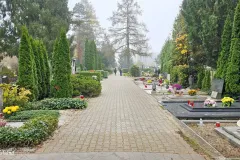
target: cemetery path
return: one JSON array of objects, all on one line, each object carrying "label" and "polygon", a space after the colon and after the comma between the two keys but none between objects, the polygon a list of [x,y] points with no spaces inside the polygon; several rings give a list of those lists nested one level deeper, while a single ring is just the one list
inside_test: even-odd
[{"label": "cemetery path", "polygon": [[[64,156],[68,155],[68,159],[78,159],[73,157],[89,156],[93,159],[95,157],[99,157],[95,159],[109,159],[113,160],[118,159],[123,159],[130,160],[132,156],[133,159],[166,160],[203,160],[204,158],[193,151],[193,150],[180,136],[177,132],[177,128],[169,118],[165,111],[160,108],[156,100],[151,96],[147,94],[136,85],[133,82],[130,78],[115,76],[110,76],[109,79],[104,80],[102,83],[103,88],[102,93],[99,97],[91,99],[89,103],[89,107],[81,112],[77,112],[72,117],[71,122],[67,125],[61,127],[58,132],[39,149],[37,150],[36,154],[26,156],[30,159],[37,156],[44,160],[44,156],[49,156],[58,159],[64,159]],[[113,158],[106,158],[107,155]],[[145,158],[150,156],[152,158]]]}]

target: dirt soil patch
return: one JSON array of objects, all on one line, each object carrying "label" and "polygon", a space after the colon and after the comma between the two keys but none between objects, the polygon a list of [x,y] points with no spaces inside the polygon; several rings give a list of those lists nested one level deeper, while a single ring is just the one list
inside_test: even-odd
[{"label": "dirt soil patch", "polygon": [[[225,139],[219,135],[217,133],[214,129],[216,128],[215,125],[215,123],[205,123],[204,126],[199,126],[196,124],[188,124],[194,131],[202,137],[215,148],[223,155],[227,158],[240,158],[240,148],[238,148],[232,145],[231,144],[227,139]],[[236,126],[236,124],[234,123],[221,123],[221,127],[228,126]]]}]

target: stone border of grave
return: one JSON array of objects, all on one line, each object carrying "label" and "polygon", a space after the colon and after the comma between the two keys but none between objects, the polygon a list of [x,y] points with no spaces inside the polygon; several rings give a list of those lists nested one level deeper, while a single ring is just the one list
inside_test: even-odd
[{"label": "stone border of grave", "polygon": [[231,131],[232,130],[234,130],[234,128],[239,128],[237,127],[221,127],[219,128],[215,128],[215,131],[221,136],[226,139],[233,145],[237,147],[240,147],[240,137],[238,135],[234,135]]},{"label": "stone border of grave", "polygon": [[195,108],[190,106],[186,104],[182,104],[184,105],[180,105],[181,107],[189,111],[190,112],[240,112],[240,107],[234,108],[225,108],[221,107],[209,108]]},{"label": "stone border of grave", "polygon": [[195,141],[206,154],[212,158],[218,160],[226,160],[226,158],[210,144],[204,139],[194,131],[182,121],[181,121],[174,116],[167,110],[165,110],[165,111],[169,118],[178,128],[185,136]]}]

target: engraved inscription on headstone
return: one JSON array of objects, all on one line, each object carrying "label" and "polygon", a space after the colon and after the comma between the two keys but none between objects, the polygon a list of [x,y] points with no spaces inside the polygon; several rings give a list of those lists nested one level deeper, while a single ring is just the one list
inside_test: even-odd
[{"label": "engraved inscription on headstone", "polygon": [[213,79],[211,87],[211,91],[215,91],[219,93],[222,93],[223,92],[224,80],[220,79]]},{"label": "engraved inscription on headstone", "polygon": [[2,111],[3,107],[3,91],[0,87],[0,113]]},{"label": "engraved inscription on headstone", "polygon": [[218,92],[212,91],[211,97],[216,99],[218,95]]}]

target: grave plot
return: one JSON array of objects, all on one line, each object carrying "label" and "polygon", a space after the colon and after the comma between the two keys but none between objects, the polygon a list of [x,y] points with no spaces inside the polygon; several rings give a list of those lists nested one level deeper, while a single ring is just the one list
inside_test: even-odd
[{"label": "grave plot", "polygon": [[[217,107],[215,108],[207,108],[201,107],[204,102],[205,101],[195,101],[194,106],[195,107],[192,107],[188,106],[188,102],[186,101],[178,102],[160,101],[159,103],[166,109],[170,112],[176,117],[180,119],[197,119],[201,118],[208,119],[232,119],[240,118],[240,103],[238,102],[237,102],[233,105],[236,107],[226,108]],[[196,104],[196,108],[195,106]]]},{"label": "grave plot", "polygon": [[[233,141],[232,138],[230,140],[229,136],[234,136],[230,135],[233,134],[234,130],[231,131],[230,129],[234,128],[236,132],[236,129],[240,129],[239,127],[237,127],[236,123],[221,123],[221,126],[223,127],[216,127],[215,123],[207,123],[203,122],[205,123],[201,126],[195,123],[187,123],[187,126],[191,128],[196,134],[200,136],[212,146],[225,157],[228,158],[236,159],[240,157],[240,147],[235,144],[237,143]],[[228,134],[226,135],[225,135],[220,131],[224,129],[225,130],[227,130],[231,133],[232,134],[230,134],[226,132]]]}]

